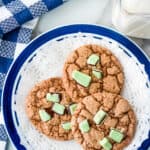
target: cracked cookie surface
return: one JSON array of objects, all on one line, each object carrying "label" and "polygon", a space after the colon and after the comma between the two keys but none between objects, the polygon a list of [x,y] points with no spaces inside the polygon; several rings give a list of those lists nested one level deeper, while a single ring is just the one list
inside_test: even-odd
[{"label": "cracked cookie surface", "polygon": [[[65,130],[62,128],[62,124],[66,122],[70,122],[71,120],[71,115],[67,110],[68,104],[69,106],[72,102],[70,98],[66,93],[65,90],[62,85],[62,81],[61,78],[51,78],[41,82],[34,86],[27,97],[26,104],[26,109],[27,115],[34,126],[41,132],[51,138],[59,140],[69,140],[73,138],[71,131],[72,130]],[[66,107],[63,115],[60,115],[52,111],[52,108],[54,104],[55,103],[47,101],[46,96],[47,93],[56,93],[60,94],[60,104],[64,105]],[[42,109],[46,110],[47,113],[51,115],[51,120],[44,122],[40,119],[39,110]]]},{"label": "cracked cookie surface", "polygon": [[[63,73],[63,83],[66,90],[69,95],[73,100],[73,101],[78,102],[84,97],[97,92],[105,91],[119,94],[121,91],[124,81],[124,77],[121,64],[120,63],[116,57],[107,49],[103,47],[101,47],[97,45],[87,45],[80,47],[70,54],[67,59],[64,66]],[[80,84],[77,83],[72,77],[72,71],[77,70],[90,76],[91,77],[91,81],[88,87],[85,87]],[[88,58],[93,54],[99,56],[99,60],[95,65],[91,65],[87,63]],[[92,72],[95,69],[100,71],[102,73],[101,78],[96,78]]]},{"label": "cracked cookie surface", "polygon": [[[103,149],[99,143],[99,141],[106,137],[109,139],[112,145],[112,150],[121,150],[130,143],[134,135],[136,126],[136,117],[132,108],[128,102],[128,101],[123,98],[120,96],[115,94],[104,92],[100,93],[96,93],[91,95],[84,98],[81,103],[79,103],[77,108],[74,114],[73,115],[71,123],[72,123],[72,132],[75,140],[76,140],[83,146],[84,150],[103,150]],[[121,131],[124,135],[124,137],[121,143],[117,143],[112,140],[108,137],[110,132],[110,131],[113,127],[114,128]],[[95,115],[99,110],[104,110],[107,114],[107,115],[103,121],[98,125],[97,126],[93,120],[93,119]],[[80,123],[87,118],[90,128],[89,132],[83,133],[80,129]]]}]

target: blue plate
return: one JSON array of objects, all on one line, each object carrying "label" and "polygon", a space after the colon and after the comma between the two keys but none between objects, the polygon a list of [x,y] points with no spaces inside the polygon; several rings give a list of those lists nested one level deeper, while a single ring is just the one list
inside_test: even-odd
[{"label": "blue plate", "polygon": [[[143,51],[135,44],[126,37],[117,32],[107,28],[93,25],[79,24],[76,25],[72,25],[61,27],[58,28],[47,32],[31,42],[19,56],[15,61],[11,67],[8,74],[6,79],[5,84],[2,95],[2,107],[4,119],[8,134],[12,142],[16,148],[16,149],[21,150],[26,150],[25,146],[20,143],[20,138],[15,127],[14,120],[13,122],[12,107],[12,94],[13,88],[17,75],[21,68],[23,64],[34,51],[39,47],[48,41],[60,36],[80,32],[87,33],[91,33],[104,36],[112,39],[123,45],[125,47],[130,50],[130,51],[138,60],[142,65],[143,63],[145,67],[144,69],[147,74],[150,81],[150,61]],[[144,141],[141,141],[141,145],[138,150],[146,150],[150,145],[150,131],[149,134],[149,139],[145,139]]]}]

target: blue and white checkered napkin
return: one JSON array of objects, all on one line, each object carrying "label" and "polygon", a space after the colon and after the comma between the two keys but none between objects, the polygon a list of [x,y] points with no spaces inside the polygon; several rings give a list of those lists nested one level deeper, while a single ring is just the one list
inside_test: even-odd
[{"label": "blue and white checkered napkin", "polygon": [[[1,100],[2,89],[4,80],[7,72],[11,63],[12,63],[14,56],[14,54],[19,54],[24,48],[29,41],[30,41],[32,32],[36,25],[38,20],[37,17],[58,6],[64,2],[66,0],[3,0],[3,5],[1,2],[0,5],[0,56],[0,98]],[[2,115],[0,111],[0,150],[4,150],[5,144],[7,140],[7,135],[4,129]]]}]

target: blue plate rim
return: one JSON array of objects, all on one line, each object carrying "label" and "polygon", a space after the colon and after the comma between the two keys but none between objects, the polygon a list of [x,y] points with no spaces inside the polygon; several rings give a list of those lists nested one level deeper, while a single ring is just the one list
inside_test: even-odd
[{"label": "blue plate rim", "polygon": [[[124,35],[112,29],[107,27],[94,25],[90,24],[74,24],[72,25],[68,25],[56,28],[45,33],[39,36],[28,44],[28,45],[17,58],[13,63],[11,66],[7,75],[3,89],[2,96],[2,111],[4,118],[4,120],[8,135],[16,149],[23,150],[27,149],[22,145],[21,145],[19,136],[15,128],[12,117],[11,109],[7,109],[7,108],[11,107],[11,99],[12,91],[17,74],[19,71],[22,65],[28,57],[29,56],[40,46],[45,43],[57,37],[69,34],[81,32],[88,33],[92,33],[100,35],[105,36],[114,40],[126,47],[126,48],[130,50],[130,52],[134,54],[137,58],[140,63],[144,64],[145,68],[145,72],[147,73],[149,81],[150,79],[150,61],[148,57],[137,44],[128,38]],[[150,144],[150,133],[149,131],[148,138],[149,139],[144,140],[138,150],[146,150]]]}]

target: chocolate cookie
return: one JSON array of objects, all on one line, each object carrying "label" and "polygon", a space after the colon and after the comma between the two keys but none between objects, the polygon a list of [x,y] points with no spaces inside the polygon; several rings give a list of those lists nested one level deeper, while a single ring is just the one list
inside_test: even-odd
[{"label": "chocolate cookie", "polygon": [[97,45],[86,45],[77,49],[73,52],[71,54],[67,59],[64,66],[63,73],[63,83],[66,90],[66,91],[73,100],[73,101],[78,102],[84,97],[97,92],[105,91],[113,93],[120,93],[121,90],[124,82],[124,77],[123,73],[122,68],[117,58],[107,49],[103,47],[101,47]]},{"label": "chocolate cookie", "polygon": [[[60,140],[69,140],[73,138],[71,131],[71,115],[67,108],[72,104],[70,97],[66,94],[65,90],[62,85],[62,81],[61,78],[51,78],[43,81],[38,84],[32,89],[27,98],[26,105],[26,111],[29,118],[35,127],[40,131],[49,137],[52,138]],[[71,107],[75,105],[74,103]]]},{"label": "chocolate cookie", "polygon": [[136,126],[136,118],[132,108],[128,102],[128,101],[123,98],[120,96],[115,94],[104,92],[100,93],[96,93],[91,95],[84,98],[81,103],[79,103],[77,108],[72,118],[72,132],[74,136],[75,140],[76,140],[83,146],[84,150],[121,150],[130,143],[134,135]]}]

